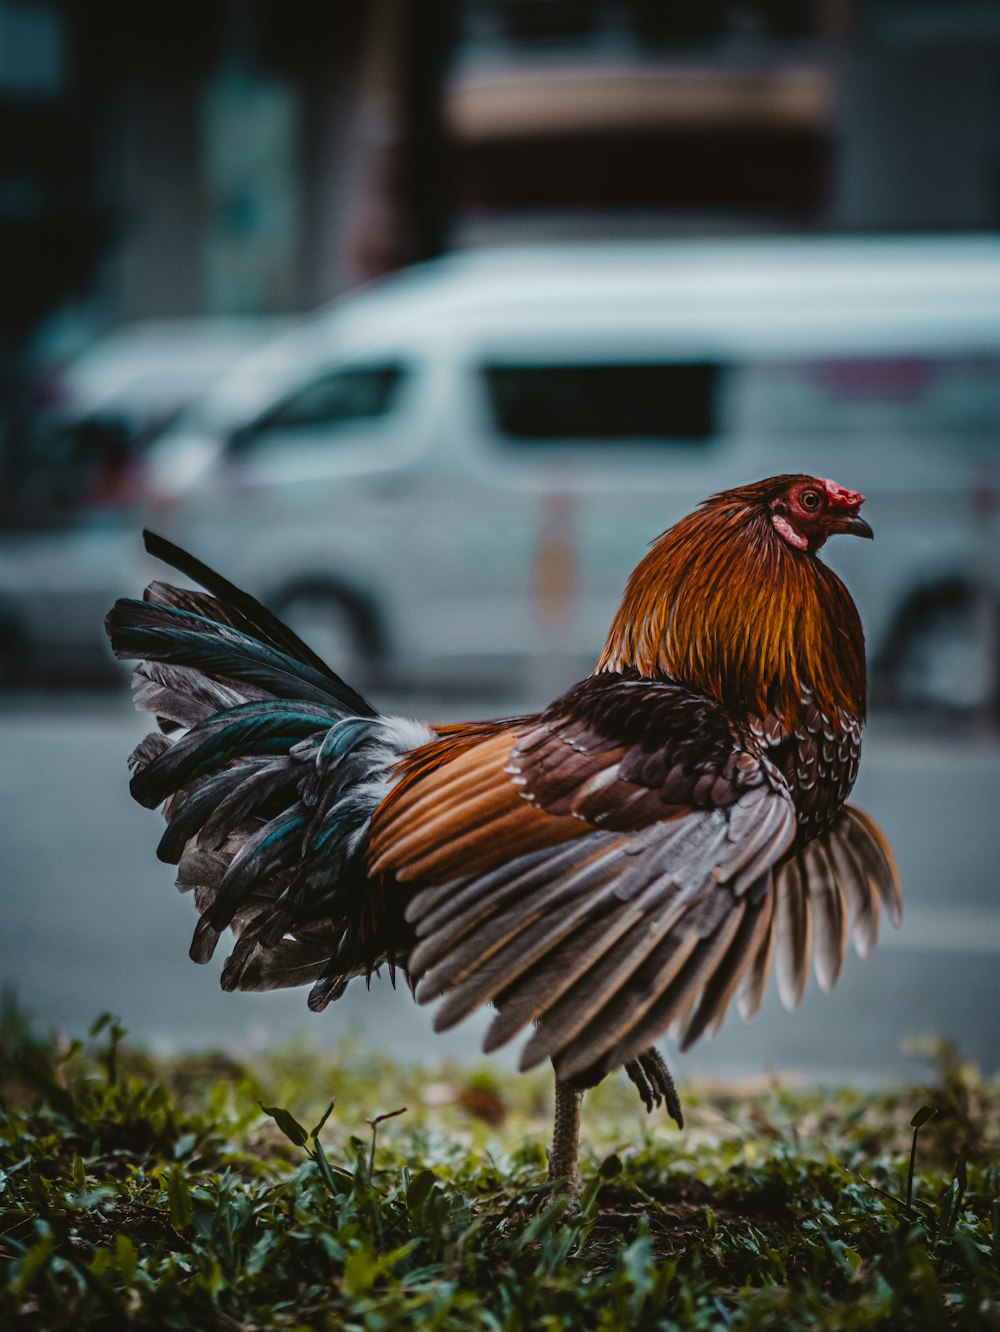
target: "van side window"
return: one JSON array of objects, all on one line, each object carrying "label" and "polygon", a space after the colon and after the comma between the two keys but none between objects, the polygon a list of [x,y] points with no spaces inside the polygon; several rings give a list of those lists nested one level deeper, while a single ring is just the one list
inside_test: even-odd
[{"label": "van side window", "polygon": [[871,435],[873,439],[894,436],[908,440],[937,435],[994,440],[1000,424],[1000,362],[994,354],[953,354],[886,356],[881,354],[750,364],[743,378],[741,417],[754,429],[771,436],[799,436],[812,433],[851,436]]},{"label": "van side window", "polygon": [[670,442],[708,441],[716,432],[718,391],[722,367],[712,363],[647,363],[501,364],[493,361],[480,368],[497,431],[515,441],[601,440],[648,439]]},{"label": "van side window", "polygon": [[275,430],[293,430],[303,427],[335,427],[369,421],[385,415],[391,411],[406,373],[405,367],[398,363],[344,366],[322,374],[291,393],[257,420],[237,431],[232,438],[231,448],[244,450],[269,432]]}]

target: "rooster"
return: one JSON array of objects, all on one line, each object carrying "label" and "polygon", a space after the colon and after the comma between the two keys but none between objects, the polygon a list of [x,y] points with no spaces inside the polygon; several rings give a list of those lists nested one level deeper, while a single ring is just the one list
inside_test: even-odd
[{"label": "rooster", "polygon": [[192,890],[199,915],[190,957],[206,963],[227,928],[237,937],[221,977],[227,991],[310,985],[309,1008],[320,1011],[355,978],[383,965],[404,971],[420,1003],[438,1002],[435,1028],[447,1029],[483,1004],[497,1010],[484,1043],[488,1052],[528,1029],[520,1067],[553,1061],[557,1105],[549,1174],[575,1188],[581,1092],[624,1065],[649,1108],[661,1103],[682,1123],[676,1088],[653,1042],[669,1030],[684,1047],[719,1027],[733,998],[748,1019],[761,1005],[773,959],[784,1004],[799,1002],[813,961],[821,988],[833,986],[843,965],[849,931],[863,957],[875,945],[882,908],[898,924],[902,900],[894,859],[874,822],[845,802],[856,778],[867,699],[863,633],[853,599],[817,553],[833,533],[871,538],[858,493],[807,475],[783,475],[715,495],[661,536],[633,573],[594,672],[538,714],[439,727],[379,714],[262,605],[182,550],[147,532],[147,549],[206,590],[152,583],[142,600],[119,600],[106,621],[116,656],[135,660],[136,704],[160,721],[130,757],[132,795],[168,820],[157,855],[179,866],[178,887]]}]

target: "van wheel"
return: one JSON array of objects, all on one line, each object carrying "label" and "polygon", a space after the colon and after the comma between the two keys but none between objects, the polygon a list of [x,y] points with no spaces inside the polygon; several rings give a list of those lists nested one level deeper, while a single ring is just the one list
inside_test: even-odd
[{"label": "van wheel", "polygon": [[375,604],[365,595],[322,577],[300,579],[269,600],[274,612],[339,675],[349,683],[376,675],[383,666],[386,654],[384,636]]},{"label": "van wheel", "polygon": [[996,711],[1000,700],[1000,662],[997,655],[1000,642],[1000,609],[971,584],[955,577],[914,591],[897,613],[878,667],[884,701],[903,710],[946,713]]}]

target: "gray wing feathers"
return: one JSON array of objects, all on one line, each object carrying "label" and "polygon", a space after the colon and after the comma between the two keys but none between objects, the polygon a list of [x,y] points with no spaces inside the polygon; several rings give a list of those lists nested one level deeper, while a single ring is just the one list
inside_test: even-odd
[{"label": "gray wing feathers", "polygon": [[[777,918],[776,939],[778,988],[784,1005],[792,1009],[803,995],[812,963],[821,989],[829,990],[836,981],[845,961],[848,939],[852,934],[858,955],[867,958],[877,941],[882,908],[896,927],[902,920],[902,899],[898,871],[884,840],[868,816],[847,804],[830,829],[812,841],[780,867],[776,875]],[[758,1007],[765,980],[762,976],[759,989],[746,989],[746,1008]]]},{"label": "gray wing feathers", "polygon": [[627,833],[593,829],[563,845],[522,857],[490,872],[416,892],[406,912],[418,938],[409,969],[421,979],[416,994],[421,1003],[444,997],[434,1025],[446,1029],[482,1003],[494,1002],[499,1012],[486,1039],[487,1050],[498,1047],[531,1022],[536,1027],[522,1054],[522,1068],[552,1057],[561,1078],[586,1078],[634,1058],[671,1024],[686,1024],[690,1039],[721,1020],[734,994],[765,945],[772,918],[771,873],[795,839],[795,815],[788,792],[777,784],[753,787],[727,808],[699,809]]}]

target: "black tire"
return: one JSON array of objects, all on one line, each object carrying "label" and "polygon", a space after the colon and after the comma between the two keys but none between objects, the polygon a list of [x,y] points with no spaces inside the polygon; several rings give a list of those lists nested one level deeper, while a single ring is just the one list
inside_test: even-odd
[{"label": "black tire", "polygon": [[268,604],[331,668],[349,682],[353,676],[369,677],[383,670],[387,655],[387,644],[383,624],[374,600],[362,592],[323,575],[302,577],[285,586],[268,599]]},{"label": "black tire", "polygon": [[997,659],[997,645],[1000,641],[1000,615],[996,604],[983,603],[984,591],[964,578],[952,577],[916,589],[899,608],[890,627],[883,649],[876,662],[876,701],[906,712],[947,714],[996,713],[1000,696],[1000,664]]}]

